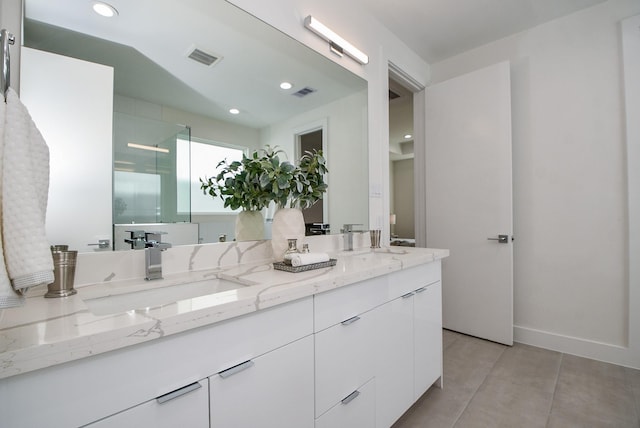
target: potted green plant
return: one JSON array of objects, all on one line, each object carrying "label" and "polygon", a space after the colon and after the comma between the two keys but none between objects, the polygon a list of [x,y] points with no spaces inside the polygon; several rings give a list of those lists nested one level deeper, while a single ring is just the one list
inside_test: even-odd
[{"label": "potted green plant", "polygon": [[[280,149],[268,146],[264,149],[255,151],[249,156],[244,155],[241,161],[228,162],[224,160],[218,164],[219,172],[215,177],[200,179],[202,191],[206,194],[223,199],[225,207],[242,210],[236,223],[237,240],[247,240],[264,239],[263,220],[261,210],[274,202],[278,208],[273,220],[272,237],[272,246],[275,256],[279,257],[287,249],[287,239],[294,238],[303,240],[305,229],[301,208],[308,208],[322,198],[327,189],[323,176],[328,172],[322,151],[307,151],[301,156],[298,167],[280,157],[284,152]],[[246,227],[244,223],[246,217],[251,217],[256,229],[259,218],[260,229],[253,231],[249,238],[243,231]]]},{"label": "potted green plant", "polygon": [[301,246],[305,235],[305,223],[301,209],[309,208],[322,198],[327,189],[324,177],[327,172],[326,161],[321,151],[306,151],[299,160],[298,164],[293,171],[287,172],[286,179],[278,179],[278,198],[274,198],[279,208],[273,217],[271,246],[274,255],[277,259],[284,254],[288,247],[288,239],[296,239]]},{"label": "potted green plant", "polygon": [[224,202],[224,207],[234,210],[241,209],[236,220],[236,241],[264,239],[264,221],[262,213],[262,209],[268,206],[272,198],[270,188],[263,186],[265,162],[270,161],[278,155],[268,148],[261,156],[256,150],[249,156],[243,155],[242,160],[229,162],[225,159],[217,164],[218,174],[214,177],[200,178],[201,188],[205,194],[215,197],[220,197]]}]

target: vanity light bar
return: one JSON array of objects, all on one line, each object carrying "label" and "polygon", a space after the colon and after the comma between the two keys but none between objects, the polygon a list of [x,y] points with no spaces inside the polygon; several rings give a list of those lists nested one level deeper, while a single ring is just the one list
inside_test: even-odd
[{"label": "vanity light bar", "polygon": [[313,17],[310,15],[305,18],[304,23],[305,27],[312,31],[330,43],[331,50],[335,52],[340,51],[348,55],[361,64],[368,64],[369,60],[368,56],[344,39]]},{"label": "vanity light bar", "polygon": [[154,151],[164,153],[169,153],[169,149],[165,148],[158,147],[152,146],[133,143],[127,143],[128,147],[133,148],[145,150]]}]

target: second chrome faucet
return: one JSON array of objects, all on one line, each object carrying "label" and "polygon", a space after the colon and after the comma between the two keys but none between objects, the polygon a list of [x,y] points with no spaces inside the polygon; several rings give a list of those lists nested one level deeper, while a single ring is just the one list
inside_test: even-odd
[{"label": "second chrome faucet", "polygon": [[162,279],[162,251],[172,247],[171,243],[161,242],[161,235],[167,232],[146,232],[142,230],[129,230],[130,238],[123,240],[130,244],[132,249],[145,249],[145,280]]}]

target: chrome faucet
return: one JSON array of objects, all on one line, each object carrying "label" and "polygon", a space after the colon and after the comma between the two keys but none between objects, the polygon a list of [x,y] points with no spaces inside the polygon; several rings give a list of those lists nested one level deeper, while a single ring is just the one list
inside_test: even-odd
[{"label": "chrome faucet", "polygon": [[[353,226],[362,226],[362,224],[344,224],[342,230],[344,242],[344,251],[353,251],[353,231],[354,233]],[[356,231],[361,233],[362,231]]]},{"label": "chrome faucet", "polygon": [[128,231],[132,236],[128,239],[123,240],[131,245],[132,249],[145,249],[145,280],[162,279],[162,252],[171,247],[173,244],[161,242],[161,235],[167,232],[147,232],[140,230]]}]

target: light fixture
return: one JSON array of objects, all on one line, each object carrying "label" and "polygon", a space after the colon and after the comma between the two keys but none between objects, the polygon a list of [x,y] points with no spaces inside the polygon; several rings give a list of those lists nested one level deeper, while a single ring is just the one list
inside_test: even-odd
[{"label": "light fixture", "polygon": [[411,134],[408,134],[404,135],[404,138],[407,139],[411,139],[412,137],[412,135]]},{"label": "light fixture", "polygon": [[313,17],[310,15],[305,18],[304,23],[305,27],[312,31],[330,43],[330,47],[331,51],[341,56],[343,52],[357,61],[362,64],[368,64],[369,60],[368,56],[358,49]]},{"label": "light fixture", "polygon": [[94,11],[101,16],[110,18],[118,15],[118,11],[111,5],[107,3],[96,1],[92,6]]},{"label": "light fixture", "polygon": [[240,113],[240,110],[236,108],[231,108],[229,111],[230,114],[237,115]]},{"label": "light fixture", "polygon": [[284,90],[287,90],[292,88],[294,86],[289,82],[285,82],[287,81],[280,83],[280,88]]},{"label": "light fixture", "polygon": [[155,146],[144,145],[140,144],[132,143],[127,143],[128,147],[133,148],[152,151],[164,153],[169,153],[169,149]]}]

